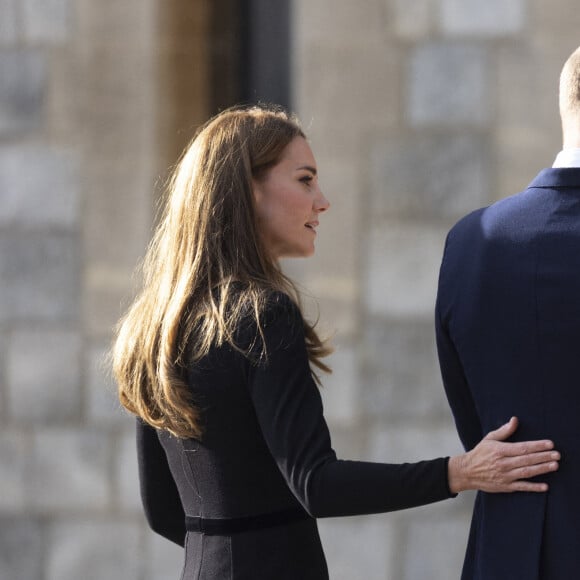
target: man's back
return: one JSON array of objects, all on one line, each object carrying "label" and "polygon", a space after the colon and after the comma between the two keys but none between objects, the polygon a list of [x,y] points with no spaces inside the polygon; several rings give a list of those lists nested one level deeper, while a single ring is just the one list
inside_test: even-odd
[{"label": "man's back", "polygon": [[501,580],[568,579],[576,577],[580,568],[580,495],[577,491],[580,480],[580,169],[551,169],[542,171],[526,191],[465,217],[450,231],[441,270],[436,318],[439,355],[445,386],[461,438],[466,448],[471,448],[487,433],[515,414],[520,420],[518,439],[551,438],[562,453],[560,472],[545,479],[551,485],[548,494],[477,495],[463,579]]}]

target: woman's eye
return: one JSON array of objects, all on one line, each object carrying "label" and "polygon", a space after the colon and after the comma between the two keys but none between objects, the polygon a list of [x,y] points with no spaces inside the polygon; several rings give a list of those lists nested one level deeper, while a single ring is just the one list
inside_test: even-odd
[{"label": "woman's eye", "polygon": [[312,176],[305,176],[301,178],[300,177],[300,181],[306,184],[310,184],[311,181],[312,183]]}]

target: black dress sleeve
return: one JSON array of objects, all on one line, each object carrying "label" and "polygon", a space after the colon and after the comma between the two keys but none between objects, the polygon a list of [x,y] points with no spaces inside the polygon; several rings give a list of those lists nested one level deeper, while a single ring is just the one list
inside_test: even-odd
[{"label": "black dress sleeve", "polygon": [[177,488],[169,468],[165,452],[158,438],[156,430],[137,418],[137,451],[141,497],[146,518],[152,530],[179,545],[184,546],[186,532],[185,527],[185,515]]},{"label": "black dress sleeve", "polygon": [[323,414],[321,397],[310,370],[300,311],[288,297],[283,296],[274,301],[268,310],[263,327],[266,355],[259,363],[251,366],[249,373],[249,389],[263,435],[271,453],[291,490],[307,511],[314,517],[342,516],[386,512],[430,503],[451,497],[447,479],[447,457],[414,463],[394,464],[339,460],[332,448],[328,429]]}]

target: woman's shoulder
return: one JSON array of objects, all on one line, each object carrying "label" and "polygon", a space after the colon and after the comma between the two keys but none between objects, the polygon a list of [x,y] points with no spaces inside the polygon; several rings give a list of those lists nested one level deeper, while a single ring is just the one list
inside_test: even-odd
[{"label": "woman's shoulder", "polygon": [[302,322],[302,315],[299,307],[295,300],[288,294],[280,291],[271,291],[266,295],[262,314],[263,324],[268,325],[279,323],[284,324],[285,322],[290,323]]},{"label": "woman's shoulder", "polygon": [[288,315],[292,317],[301,317],[301,311],[299,306],[295,299],[287,292],[269,287],[261,287],[257,285],[253,287],[237,282],[231,285],[230,303],[237,306],[238,312],[240,312],[245,320],[258,318],[263,321],[275,319],[280,316]]},{"label": "woman's shoulder", "polygon": [[268,290],[263,293],[258,302],[248,301],[244,304],[244,312],[238,322],[237,342],[243,348],[251,345],[250,350],[262,350],[265,345],[272,342],[278,343],[291,340],[303,331],[303,320],[301,311],[295,300],[287,293],[276,290]]}]

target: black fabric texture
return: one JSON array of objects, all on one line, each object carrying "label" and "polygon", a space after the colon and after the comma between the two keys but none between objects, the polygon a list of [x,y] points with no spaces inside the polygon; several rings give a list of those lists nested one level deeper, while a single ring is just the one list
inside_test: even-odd
[{"label": "black fabric texture", "polygon": [[[205,431],[202,441],[175,438],[166,432],[158,432],[138,420],[139,460],[143,501],[148,520],[154,530],[180,545],[186,541],[185,517],[215,519],[251,517],[288,510],[302,509],[315,518],[380,513],[426,504],[450,497],[447,479],[447,458],[403,464],[393,464],[340,460],[334,452],[323,413],[321,396],[310,371],[300,311],[285,295],[276,295],[264,316],[263,330],[267,356],[253,361],[229,346],[213,349],[208,356],[188,369],[188,380],[195,398],[202,410]],[[271,528],[204,540],[190,538],[197,533],[187,533],[188,544],[184,579],[202,578],[305,579],[322,580],[329,577],[314,519]],[[248,345],[254,341],[256,330],[251,322],[240,329],[239,341]],[[218,576],[218,566],[210,561],[217,556],[230,560],[230,576]],[[259,340],[255,347],[258,355],[261,347]]]}]

